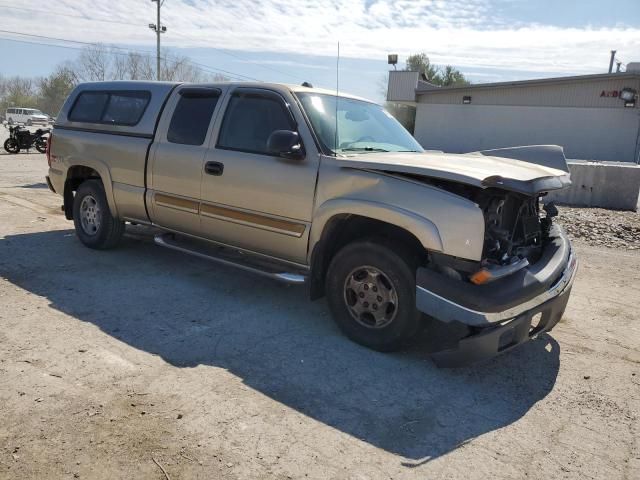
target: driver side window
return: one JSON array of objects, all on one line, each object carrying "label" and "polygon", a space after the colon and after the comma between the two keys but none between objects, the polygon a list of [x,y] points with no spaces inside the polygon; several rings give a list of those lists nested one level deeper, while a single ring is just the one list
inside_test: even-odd
[{"label": "driver side window", "polygon": [[267,144],[270,135],[276,130],[294,130],[295,126],[289,112],[281,99],[274,93],[257,93],[253,91],[242,92],[239,88],[231,97],[224,116],[216,148],[268,155]]}]

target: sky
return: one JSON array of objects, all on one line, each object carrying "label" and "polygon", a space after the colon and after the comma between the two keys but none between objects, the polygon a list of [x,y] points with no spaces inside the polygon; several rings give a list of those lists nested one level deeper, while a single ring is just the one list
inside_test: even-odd
[{"label": "sky", "polygon": [[[310,82],[315,86],[335,89],[338,42],[340,51],[339,82],[341,90],[382,102],[388,69],[387,54],[396,52],[400,58],[398,68],[404,68],[404,58],[413,53],[426,52],[434,64],[452,64],[475,83],[479,83],[607,72],[610,50],[615,49],[621,62],[640,61],[640,0],[469,0],[164,0],[161,23],[167,27],[167,33],[162,35],[162,45],[175,55],[186,55],[210,71],[223,70],[229,76],[290,83]],[[83,45],[49,38],[117,45],[130,50],[155,52],[155,34],[147,26],[155,22],[156,4],[148,0],[111,0],[100,2],[85,0],[14,1],[0,0],[0,75],[46,76],[61,62],[74,59]],[[17,32],[51,38],[30,37],[8,32]]]}]

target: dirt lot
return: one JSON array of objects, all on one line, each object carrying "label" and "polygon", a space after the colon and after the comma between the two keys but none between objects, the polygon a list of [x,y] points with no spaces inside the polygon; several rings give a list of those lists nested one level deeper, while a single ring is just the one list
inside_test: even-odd
[{"label": "dirt lot", "polygon": [[591,246],[576,240],[581,266],[566,316],[553,332],[483,365],[455,370],[438,370],[428,357],[435,341],[428,339],[408,352],[389,355],[372,352],[347,341],[333,325],[324,301],[309,303],[302,288],[287,287],[155,247],[144,230],[129,236],[119,250],[99,253],[82,247],[59,210],[60,199],[48,191],[43,181],[47,164],[42,154],[0,155],[0,478],[163,478],[167,478],[464,479],[509,478],[640,479],[640,251]]}]

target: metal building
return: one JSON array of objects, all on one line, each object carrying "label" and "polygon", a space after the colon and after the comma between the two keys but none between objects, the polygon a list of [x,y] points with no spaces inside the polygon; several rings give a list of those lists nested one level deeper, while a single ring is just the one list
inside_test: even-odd
[{"label": "metal building", "polygon": [[626,73],[603,74],[472,85],[464,87],[437,87],[419,78],[418,72],[390,71],[387,97],[388,101],[416,106],[416,115],[414,135],[424,148],[456,153],[529,144],[556,144],[564,147],[567,158],[590,160],[638,162],[640,158],[640,111],[638,99],[640,88],[640,69],[637,64],[629,64]]}]

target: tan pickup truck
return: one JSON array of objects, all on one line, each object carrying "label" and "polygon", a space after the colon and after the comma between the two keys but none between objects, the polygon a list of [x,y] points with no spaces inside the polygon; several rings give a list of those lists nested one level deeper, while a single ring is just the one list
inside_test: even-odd
[{"label": "tan pickup truck", "polygon": [[291,283],[307,283],[312,300],[325,295],[336,322],[348,337],[377,351],[397,350],[416,337],[419,330],[434,321],[465,323],[469,335],[457,341],[456,347],[433,355],[439,365],[454,366],[491,357],[552,328],[562,317],[578,265],[568,240],[552,219],[558,212],[552,204],[542,205],[541,196],[570,184],[567,166],[561,147],[538,146],[459,154],[426,151],[381,106],[363,99],[304,86],[258,83],[187,84],[152,82],[103,82],[81,84],[71,93],[58,116],[48,145],[49,187],[64,198],[64,215],[74,222],[78,238],[88,247],[103,249],[117,246],[127,222],[158,226],[157,244]]}]

